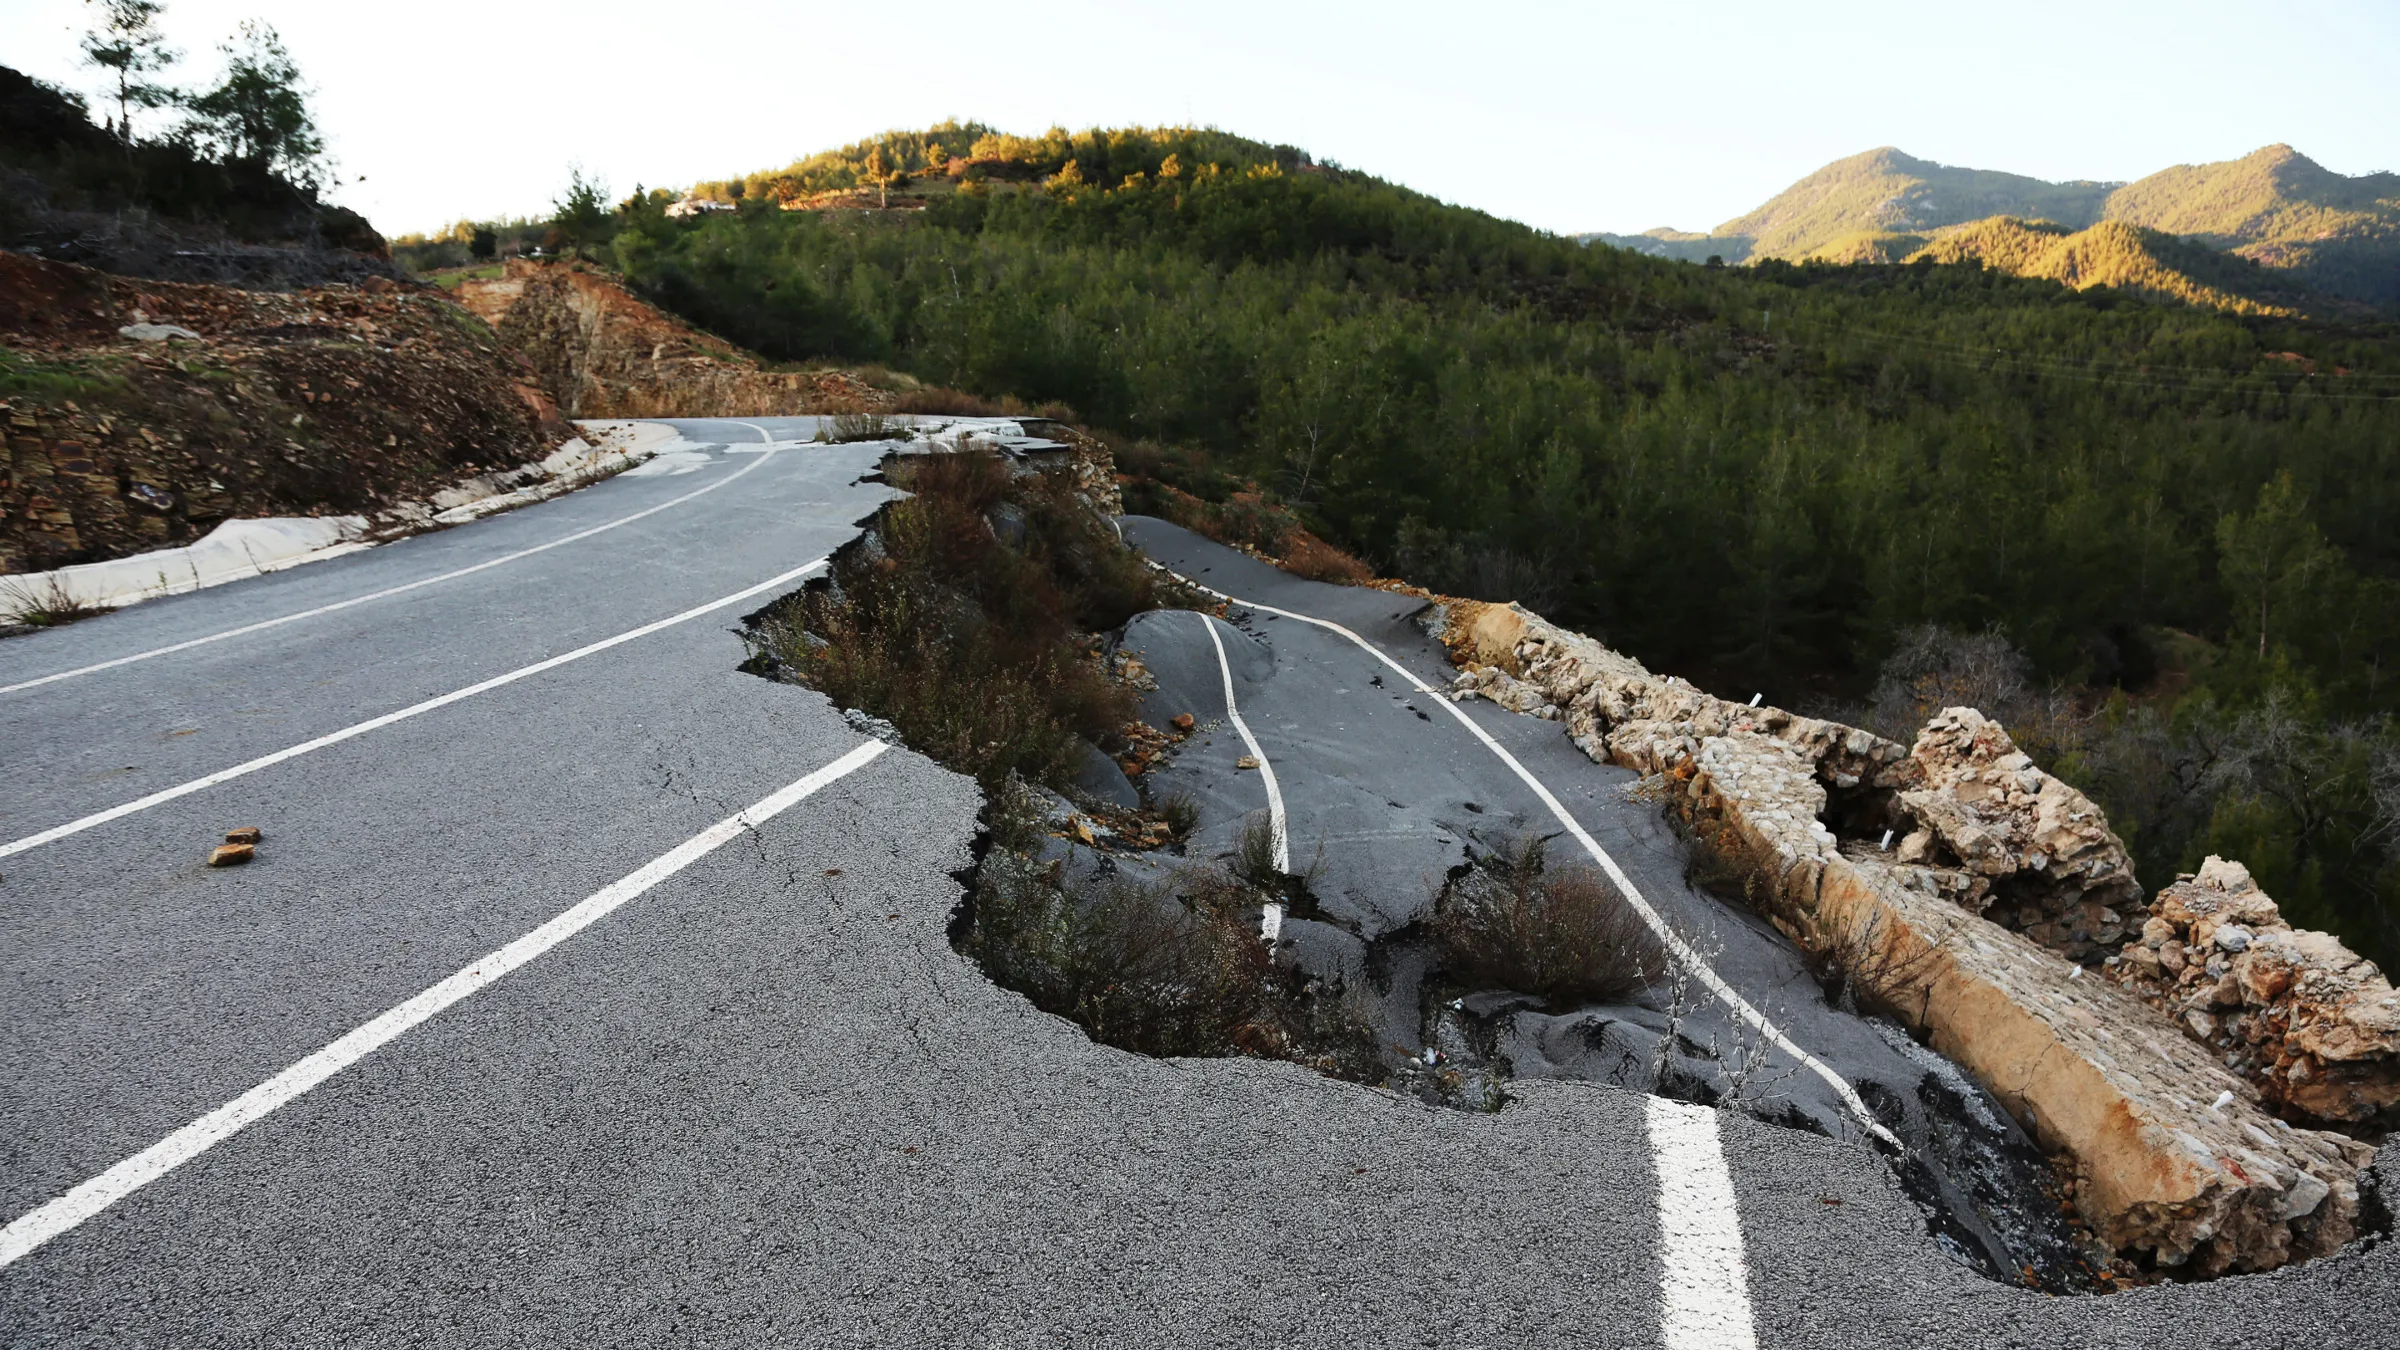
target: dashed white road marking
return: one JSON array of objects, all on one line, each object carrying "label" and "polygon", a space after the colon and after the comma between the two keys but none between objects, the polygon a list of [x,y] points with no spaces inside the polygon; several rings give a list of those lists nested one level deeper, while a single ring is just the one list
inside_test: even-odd
[{"label": "dashed white road marking", "polygon": [[584,658],[743,601],[803,577],[826,564],[822,557],[731,594],[584,646],[286,748],[1,845],[0,857],[12,856],[193,793],[198,792]]},{"label": "dashed white road marking", "polygon": [[312,1089],[330,1077],[455,1004],[511,973],[741,834],[761,824],[876,758],[887,746],[871,740],[690,839],[529,932],[298,1061],[251,1090],[0,1228],[0,1267],[7,1266]]},{"label": "dashed white road marking", "polygon": [[[1201,614],[1201,618],[1219,662],[1228,717],[1258,765],[1269,805],[1274,867],[1280,875],[1290,871],[1287,819],[1283,800],[1272,764],[1238,710],[1229,662],[1212,616]],[[1271,902],[1264,907],[1261,928],[1263,938],[1271,942],[1279,938],[1284,912],[1283,904]]]},{"label": "dashed white road marking", "polygon": [[1662,1342],[1665,1350],[1755,1350],[1755,1323],[1748,1296],[1748,1274],[1736,1198],[1713,1110],[1653,1096],[1646,1101],[1646,1125],[1658,1180],[1658,1211],[1661,1237],[1661,1288]]},{"label": "dashed white road marking", "polygon": [[763,455],[730,475],[671,500],[551,541],[458,569],[337,602],[117,658],[0,687],[0,696],[75,678],[243,636],[358,606],[474,574],[607,532],[690,501],[727,485],[766,462]]}]

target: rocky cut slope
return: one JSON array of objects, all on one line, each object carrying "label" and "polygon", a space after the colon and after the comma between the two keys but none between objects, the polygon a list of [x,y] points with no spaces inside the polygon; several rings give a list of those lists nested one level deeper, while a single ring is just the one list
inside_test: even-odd
[{"label": "rocky cut slope", "polygon": [[890,406],[894,396],[842,370],[772,371],[754,355],[669,316],[608,277],[581,264],[550,264],[511,258],[501,278],[465,281],[459,288],[460,302],[491,325],[507,345],[528,360],[550,396],[572,416],[590,418],[705,416],[759,416],[868,411]]},{"label": "rocky cut slope", "polygon": [[0,251],[0,416],[7,420],[7,454],[0,467],[0,573],[38,571],[184,543],[238,517],[363,514],[465,479],[541,459],[572,436],[530,370],[483,323],[436,293],[379,278],[281,293],[131,278]]}]

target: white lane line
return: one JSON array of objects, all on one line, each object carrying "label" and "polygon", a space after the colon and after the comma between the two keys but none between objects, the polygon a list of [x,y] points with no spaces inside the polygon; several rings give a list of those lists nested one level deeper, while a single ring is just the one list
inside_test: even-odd
[{"label": "white lane line", "polygon": [[1232,596],[1182,578],[1199,589],[1247,607],[1308,623],[1340,634],[1379,659],[1445,710],[1507,765],[1602,868],[1673,957],[1741,1019],[1773,1045],[1825,1081],[1868,1132],[1898,1151],[1900,1143],[1874,1116],[1852,1086],[1838,1072],[1798,1046],[1769,1019],[1735,991],[1667,923],[1618,864],[1523,764],[1461,709],[1376,646],[1343,625]]},{"label": "white lane line", "polygon": [[1658,1180],[1658,1210],[1661,1233],[1661,1305],[1663,1350],[1754,1350],[1756,1343],[1738,1206],[1713,1110],[1653,1096],[1646,1103],[1646,1125]]},{"label": "white lane line", "polygon": [[0,858],[14,855],[394,724],[581,659],[740,602],[797,579],[825,565],[822,557],[732,594],[574,650],[368,720],[40,832],[0,846]]},{"label": "white lane line", "polygon": [[318,607],[117,658],[0,687],[0,696],[87,675],[336,612],[470,575],[609,531],[690,501],[725,486],[766,462],[765,455],[729,475],[671,500],[564,537],[452,571]]},{"label": "white lane line", "polygon": [[417,1026],[524,965],[749,829],[757,826],[876,758],[887,746],[871,740],[733,816],[714,825],[529,932],[298,1061],[247,1092],[0,1229],[0,1269],[11,1264],[284,1105]]},{"label": "white lane line", "polygon": [[760,436],[762,443],[771,447],[775,445],[775,439],[762,427],[754,423],[745,421],[736,421],[732,424],[746,427],[754,431]]},{"label": "white lane line", "polygon": [[[1258,765],[1268,798],[1274,866],[1279,875],[1290,872],[1287,819],[1283,800],[1273,766],[1239,712],[1229,663],[1213,616],[1200,614],[1204,627],[1210,638],[1219,662],[1228,717]],[[1262,937],[1271,942],[1279,938],[1285,907],[1276,901],[1264,906],[1262,918]]]}]

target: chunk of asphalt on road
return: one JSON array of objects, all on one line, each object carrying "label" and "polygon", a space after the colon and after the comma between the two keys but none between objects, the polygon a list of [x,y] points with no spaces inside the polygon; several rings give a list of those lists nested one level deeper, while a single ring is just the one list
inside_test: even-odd
[{"label": "chunk of asphalt on road", "polygon": [[766,463],[775,447],[771,445],[767,453],[733,473],[669,501],[536,545],[465,567],[336,602],[116,658],[1,686],[0,695],[7,695],[58,682],[73,679],[356,607],[481,572],[600,534],[676,507],[727,485]]},{"label": "chunk of asphalt on road", "polygon": [[876,759],[889,747],[872,739],[731,816],[721,820],[614,883],[590,895],[543,924],[290,1065],[257,1086],[0,1228],[0,1268],[5,1268],[287,1104],[430,1019],[523,966],[737,838]]},{"label": "chunk of asphalt on road", "polygon": [[493,690],[737,604],[801,578],[825,566],[828,559],[821,557],[733,593],[567,652],[355,724],[324,735],[0,845],[0,857],[11,856],[218,785]]}]

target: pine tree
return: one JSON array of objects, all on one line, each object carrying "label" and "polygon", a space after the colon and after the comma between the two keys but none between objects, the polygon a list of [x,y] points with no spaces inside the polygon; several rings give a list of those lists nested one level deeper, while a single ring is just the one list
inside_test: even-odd
[{"label": "pine tree", "polygon": [[170,86],[146,78],[174,64],[182,54],[168,46],[157,24],[165,6],[155,0],[102,0],[101,23],[83,35],[81,42],[85,63],[106,71],[114,87],[106,96],[117,105],[118,113],[110,128],[126,146],[132,145],[131,111],[136,108],[156,109],[180,103],[182,95]]}]

